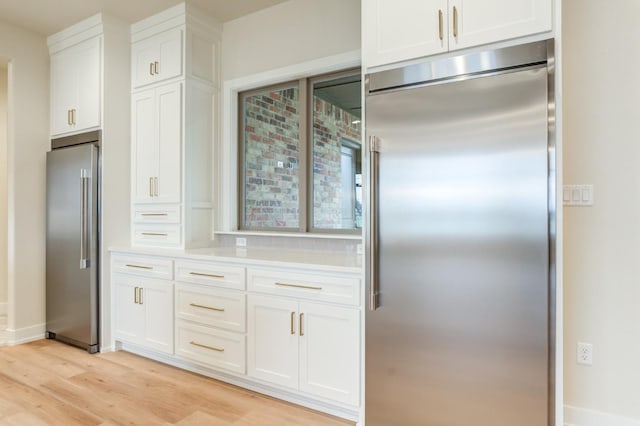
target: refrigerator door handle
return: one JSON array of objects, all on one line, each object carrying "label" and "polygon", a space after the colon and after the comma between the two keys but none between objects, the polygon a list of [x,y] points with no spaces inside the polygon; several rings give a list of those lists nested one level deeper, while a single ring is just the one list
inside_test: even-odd
[{"label": "refrigerator door handle", "polygon": [[370,215],[369,220],[370,228],[369,273],[370,271],[369,310],[375,311],[379,306],[378,245],[379,240],[378,211],[379,156],[380,139],[375,136],[369,136],[370,163]]},{"label": "refrigerator door handle", "polygon": [[80,224],[80,269],[87,269],[89,266],[88,251],[88,227],[89,223],[88,212],[88,207],[90,178],[88,175],[88,170],[84,169],[80,169],[81,189],[81,201]]}]

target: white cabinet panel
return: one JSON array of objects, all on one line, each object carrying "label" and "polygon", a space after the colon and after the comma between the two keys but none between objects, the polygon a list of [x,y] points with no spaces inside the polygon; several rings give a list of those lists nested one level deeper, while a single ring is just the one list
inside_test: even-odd
[{"label": "white cabinet panel", "polygon": [[360,361],[360,310],[311,303],[301,302],[299,308],[301,333],[300,333],[300,390],[321,397],[339,401],[351,405],[359,405]]},{"label": "white cabinet panel", "polygon": [[157,83],[168,79],[182,75],[182,65],[183,29],[179,28],[158,34],[145,40],[140,41],[132,45],[132,87],[137,88],[149,84]]},{"label": "white cabinet panel", "polygon": [[198,284],[202,284],[231,289],[241,290],[245,290],[245,268],[241,266],[228,265],[224,264],[207,262],[198,262],[186,260],[177,260],[175,265],[176,267],[176,280],[186,282]]},{"label": "white cabinet panel", "polygon": [[255,295],[249,295],[248,302],[248,376],[293,389],[298,389],[298,347],[297,324],[297,302],[289,300],[271,297]]},{"label": "white cabinet panel", "polygon": [[216,368],[222,368],[240,374],[244,374],[246,353],[245,336],[241,334],[228,332],[183,321],[176,320],[176,355],[199,363],[205,366],[210,366]]},{"label": "white cabinet panel", "polygon": [[367,66],[373,66],[396,62],[410,58],[420,57],[448,51],[448,11],[447,0],[363,0],[363,48]]},{"label": "white cabinet panel", "polygon": [[102,41],[100,37],[95,37],[54,53],[51,57],[51,135],[56,136],[64,134],[75,133],[100,126],[101,122],[101,45]]},{"label": "white cabinet panel", "polygon": [[456,37],[450,32],[450,42],[449,46],[451,50],[470,47],[548,31],[552,30],[552,0],[484,0],[480,2],[473,0],[450,0],[450,14],[456,8],[458,16]]},{"label": "white cabinet panel", "polygon": [[172,281],[154,279],[122,274],[112,274],[112,280],[114,299],[114,339],[128,342],[165,353],[173,354],[173,285]]},{"label": "white cabinet panel", "polygon": [[195,322],[212,327],[216,327],[240,333],[244,332],[246,328],[246,294],[213,288],[209,286],[180,283],[175,283],[175,313],[176,317]]},{"label": "white cabinet panel", "polygon": [[133,199],[134,203],[179,203],[181,198],[182,118],[182,87],[181,83],[176,83],[137,93],[132,96],[132,105],[133,115],[132,124],[133,184],[132,182]]},{"label": "white cabinet panel", "polygon": [[482,0],[362,0],[363,28],[363,65],[368,68],[422,57],[453,50],[466,48],[552,31],[552,10],[553,0]]}]

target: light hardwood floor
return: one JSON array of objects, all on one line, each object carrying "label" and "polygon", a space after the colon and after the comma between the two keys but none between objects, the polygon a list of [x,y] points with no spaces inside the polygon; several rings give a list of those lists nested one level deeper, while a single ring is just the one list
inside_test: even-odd
[{"label": "light hardwood floor", "polygon": [[297,406],[124,352],[89,355],[85,351],[51,340],[42,340],[28,344],[0,348],[0,425],[32,425],[194,425],[211,426],[234,425],[354,425],[350,422]]}]

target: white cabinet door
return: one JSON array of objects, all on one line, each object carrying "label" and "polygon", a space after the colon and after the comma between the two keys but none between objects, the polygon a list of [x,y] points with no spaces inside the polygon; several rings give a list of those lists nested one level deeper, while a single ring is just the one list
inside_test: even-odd
[{"label": "white cabinet door", "polygon": [[181,152],[182,142],[182,86],[179,82],[156,89],[157,117],[157,138],[158,166],[155,202],[162,202],[167,203],[174,202],[178,203],[181,199],[181,165],[182,157]]},{"label": "white cabinet door", "polygon": [[313,303],[300,302],[299,306],[300,364],[300,390],[317,396],[334,400],[347,404],[357,406],[360,400],[359,394],[360,376],[360,312],[356,309],[330,306]]},{"label": "white cabinet door", "polygon": [[169,354],[173,354],[174,344],[174,329],[173,282],[165,280],[145,280],[142,289],[140,293],[139,302],[144,308],[144,320],[145,326],[144,341],[141,343],[148,348],[157,350]]},{"label": "white cabinet door", "polygon": [[155,117],[156,111],[155,90],[148,90],[148,91],[137,93],[132,96],[132,137],[133,159],[132,163],[133,167],[132,174],[133,182],[132,189],[134,202],[149,202],[153,200],[154,188],[154,177],[156,176],[158,167]]},{"label": "white cabinet door", "polygon": [[65,49],[52,55],[51,62],[51,136],[77,132],[100,126],[101,120],[101,38],[96,37]]},{"label": "white cabinet door", "polygon": [[[552,0],[485,0],[481,1],[473,0],[449,0],[449,12],[451,27],[449,34],[449,48],[452,50],[465,48],[514,38],[548,31],[552,30]],[[457,21],[456,31],[453,31],[453,7],[456,7]]]},{"label": "white cabinet door", "polygon": [[294,389],[298,389],[298,369],[297,302],[285,299],[249,294],[248,299],[248,375],[251,377]]},{"label": "white cabinet door", "polygon": [[123,275],[113,275],[112,281],[113,289],[113,311],[114,339],[140,344],[143,340],[144,330],[144,307],[137,303],[137,294],[139,287],[134,277]]},{"label": "white cabinet door", "polygon": [[182,63],[183,29],[174,29],[159,34],[133,44],[132,49],[132,87],[136,88],[182,75]]},{"label": "white cabinet door", "polygon": [[363,45],[365,66],[369,67],[386,64],[448,51],[448,7],[447,0],[363,0],[362,4],[363,22]]},{"label": "white cabinet door", "polygon": [[137,203],[177,203],[181,202],[182,92],[182,83],[176,83],[137,93],[132,96],[132,151],[133,201]]}]

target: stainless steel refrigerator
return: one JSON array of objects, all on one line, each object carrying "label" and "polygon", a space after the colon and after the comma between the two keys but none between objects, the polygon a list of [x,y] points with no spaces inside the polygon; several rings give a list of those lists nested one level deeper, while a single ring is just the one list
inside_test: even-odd
[{"label": "stainless steel refrigerator", "polygon": [[555,168],[553,116],[553,43],[543,42],[440,59],[368,75],[366,85],[366,130],[368,143],[369,221],[367,252],[367,277],[365,421],[367,425],[476,426],[537,426],[554,424],[554,302]]},{"label": "stainless steel refrigerator", "polygon": [[79,346],[94,354],[99,348],[99,234],[99,220],[100,132],[96,131],[52,140],[52,150],[47,153],[46,244],[46,337]]}]

